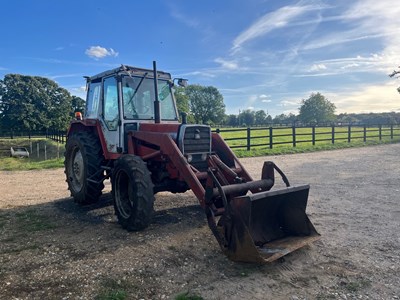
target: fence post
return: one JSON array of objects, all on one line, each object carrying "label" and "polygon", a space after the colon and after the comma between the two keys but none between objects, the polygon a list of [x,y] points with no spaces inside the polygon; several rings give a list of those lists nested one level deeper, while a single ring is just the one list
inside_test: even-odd
[{"label": "fence post", "polygon": [[364,125],[364,134],[363,138],[364,144],[366,142],[367,134],[366,125]]},{"label": "fence post", "polygon": [[312,145],[315,146],[316,138],[315,125],[313,125],[312,128]]},{"label": "fence post", "polygon": [[332,125],[332,144],[336,143],[335,142],[335,127],[336,126]]},{"label": "fence post", "polygon": [[351,125],[349,125],[348,128],[348,143],[351,143]]},{"label": "fence post", "polygon": [[382,138],[382,126],[380,123],[379,128],[379,139],[381,142]]},{"label": "fence post", "polygon": [[273,128],[271,127],[269,127],[269,148],[272,149],[273,147]]},{"label": "fence post", "polygon": [[251,128],[249,127],[247,127],[247,151],[250,151],[251,135]]},{"label": "fence post", "polygon": [[294,126],[292,126],[292,133],[293,147],[296,147],[296,127]]},{"label": "fence post", "polygon": [[389,136],[391,136],[391,140],[393,140],[394,136],[393,131],[393,124],[391,124],[390,131],[391,131],[391,135]]},{"label": "fence post", "polygon": [[216,131],[217,134],[220,134],[220,128],[217,128]]}]

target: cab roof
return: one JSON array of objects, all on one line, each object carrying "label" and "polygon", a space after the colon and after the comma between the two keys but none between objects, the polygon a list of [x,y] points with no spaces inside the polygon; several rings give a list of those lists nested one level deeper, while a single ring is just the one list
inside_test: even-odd
[{"label": "cab roof", "polygon": [[[108,76],[117,74],[120,75],[141,76],[145,76],[147,73],[147,77],[152,78],[153,78],[153,70],[151,69],[146,69],[134,67],[126,65],[121,65],[120,67],[105,71],[96,75],[92,76],[85,76],[86,80],[89,82],[101,79]],[[172,74],[161,71],[157,71],[158,77],[158,78],[162,79],[169,80],[171,79],[171,75]]]}]

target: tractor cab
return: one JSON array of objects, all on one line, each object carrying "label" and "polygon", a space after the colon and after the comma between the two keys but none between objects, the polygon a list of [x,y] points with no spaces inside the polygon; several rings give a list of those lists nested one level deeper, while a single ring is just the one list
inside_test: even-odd
[{"label": "tractor cab", "polygon": [[[118,68],[101,73],[91,77],[86,77],[87,83],[87,97],[84,119],[95,119],[99,121],[107,144],[108,151],[112,153],[122,153],[127,151],[126,134],[129,130],[138,130],[141,123],[166,123],[179,124],[178,114],[172,89],[174,84],[170,74],[161,71],[154,73],[153,70],[136,68],[124,65]],[[179,78],[178,84],[184,85],[185,81]]]}]

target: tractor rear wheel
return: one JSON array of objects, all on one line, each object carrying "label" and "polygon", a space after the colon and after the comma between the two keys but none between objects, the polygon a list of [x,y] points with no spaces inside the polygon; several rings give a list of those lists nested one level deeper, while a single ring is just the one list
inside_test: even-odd
[{"label": "tractor rear wheel", "polygon": [[102,193],[104,186],[103,182],[104,178],[101,166],[104,159],[102,154],[102,150],[100,142],[96,136],[90,132],[84,131],[74,133],[67,139],[65,157],[65,171],[68,187],[75,202],[83,205],[97,202]]},{"label": "tractor rear wheel", "polygon": [[115,163],[112,175],[112,192],[114,203],[115,212],[122,227],[130,231],[137,231],[145,228],[150,224],[154,210],[153,206],[154,202],[153,183],[152,184],[150,173],[146,165],[140,157],[133,155],[124,155],[118,159]]}]

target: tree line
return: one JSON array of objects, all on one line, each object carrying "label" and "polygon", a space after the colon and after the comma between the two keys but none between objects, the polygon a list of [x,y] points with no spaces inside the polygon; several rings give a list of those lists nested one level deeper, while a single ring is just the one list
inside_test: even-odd
[{"label": "tree line", "polygon": [[[400,113],[340,114],[335,114],[336,106],[320,93],[312,93],[308,99],[302,99],[298,115],[292,113],[276,115],[274,118],[263,110],[256,111],[248,109],[241,111],[237,114],[226,114],[224,100],[222,94],[214,86],[204,86],[193,84],[184,88],[176,87],[174,91],[179,113],[186,113],[188,123],[231,126],[264,126],[276,124],[293,125],[313,125],[333,123],[352,124],[400,124]],[[51,128],[55,130],[66,130],[76,111],[84,112],[85,101],[79,97],[73,96],[66,90],[50,79],[37,76],[28,76],[16,74],[7,74],[0,82],[0,129],[6,129],[36,131]],[[397,76],[400,72],[395,70],[390,76]]]}]

